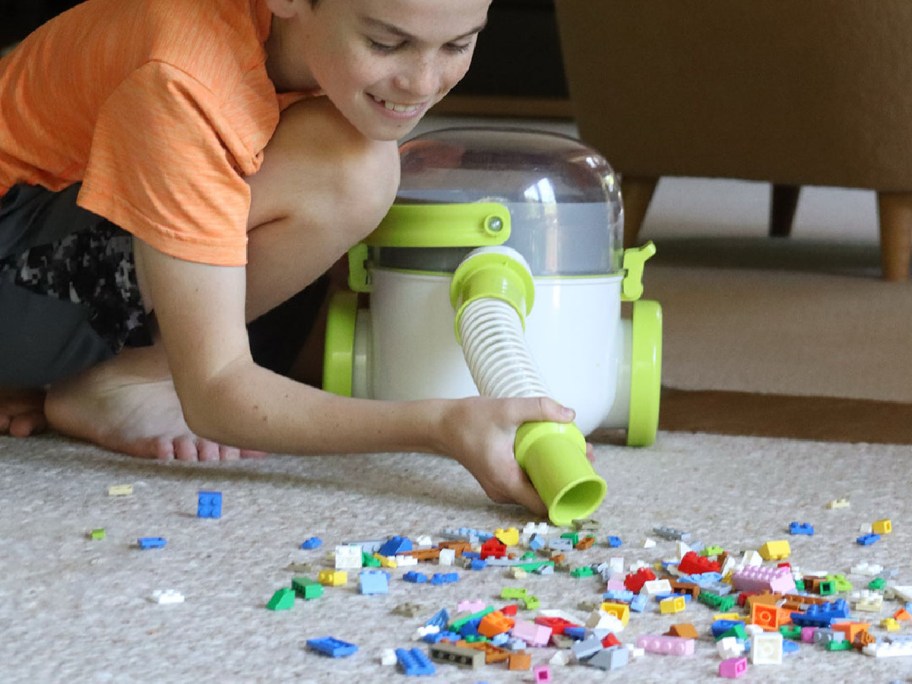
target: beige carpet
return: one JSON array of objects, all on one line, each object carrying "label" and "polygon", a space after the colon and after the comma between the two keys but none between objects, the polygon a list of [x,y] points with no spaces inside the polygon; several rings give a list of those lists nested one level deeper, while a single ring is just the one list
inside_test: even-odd
[{"label": "beige carpet", "polygon": [[804,189],[792,238],[775,240],[765,237],[769,187],[759,183],[663,179],[641,235],[656,242],[659,252],[647,268],[646,293],[662,303],[665,316],[662,428],[838,441],[912,443],[912,285],[879,281],[878,250],[873,192],[814,188]]}]

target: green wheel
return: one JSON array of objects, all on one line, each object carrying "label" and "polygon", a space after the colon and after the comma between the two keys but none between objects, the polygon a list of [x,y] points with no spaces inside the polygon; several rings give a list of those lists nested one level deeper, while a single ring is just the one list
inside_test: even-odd
[{"label": "green wheel", "polygon": [[357,293],[349,291],[338,291],[332,297],[328,308],[325,341],[323,375],[323,390],[342,396],[352,396],[353,364],[358,297]]},{"label": "green wheel", "polygon": [[640,300],[633,303],[632,323],[631,380],[627,442],[628,446],[649,446],[655,442],[658,426],[661,386],[662,330],[662,311],[659,302],[648,300]]}]

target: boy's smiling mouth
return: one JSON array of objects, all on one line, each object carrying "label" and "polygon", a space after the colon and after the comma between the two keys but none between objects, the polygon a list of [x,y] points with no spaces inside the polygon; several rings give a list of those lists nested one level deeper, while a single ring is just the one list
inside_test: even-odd
[{"label": "boy's smiling mouth", "polygon": [[426,105],[425,103],[412,104],[402,104],[393,102],[371,95],[370,97],[379,105],[390,111],[407,114],[415,114],[420,112],[424,109]]}]

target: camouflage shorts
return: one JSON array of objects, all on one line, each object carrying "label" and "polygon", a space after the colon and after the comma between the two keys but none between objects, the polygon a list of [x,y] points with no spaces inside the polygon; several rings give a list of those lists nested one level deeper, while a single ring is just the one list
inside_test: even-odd
[{"label": "camouflage shorts", "polygon": [[131,235],[108,221],[75,205],[78,185],[57,193],[30,186],[16,186],[3,197],[0,206],[0,319],[0,386],[45,384],[78,371],[116,354],[125,346],[144,346],[153,343],[136,278]]}]

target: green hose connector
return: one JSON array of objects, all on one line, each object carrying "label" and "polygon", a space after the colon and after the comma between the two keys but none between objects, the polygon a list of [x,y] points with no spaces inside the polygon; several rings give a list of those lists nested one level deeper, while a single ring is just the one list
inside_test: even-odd
[{"label": "green hose connector", "polygon": [[570,526],[573,520],[588,518],[600,506],[607,492],[607,483],[595,471],[586,456],[586,440],[574,423],[530,422],[524,424],[518,429],[514,446],[515,457],[546,505],[551,522],[559,526]]}]

